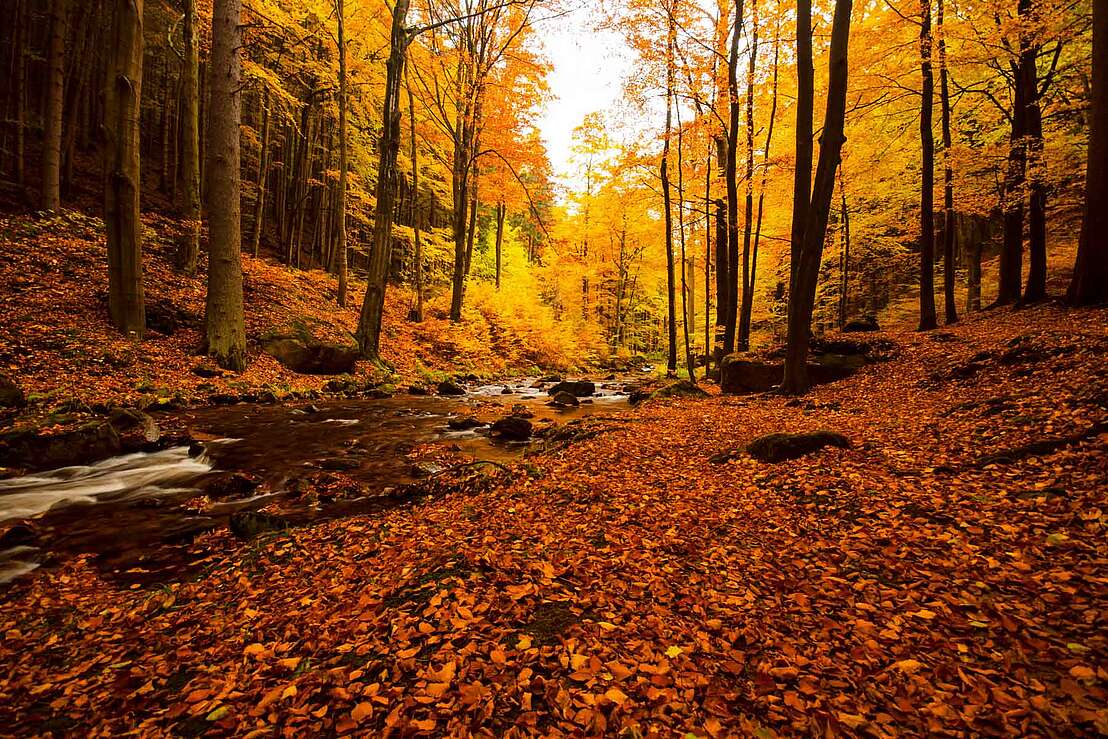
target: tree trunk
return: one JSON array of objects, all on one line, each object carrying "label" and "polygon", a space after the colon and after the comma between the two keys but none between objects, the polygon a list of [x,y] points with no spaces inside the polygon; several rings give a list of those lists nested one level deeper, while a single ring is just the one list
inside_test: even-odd
[{"label": "tree trunk", "polygon": [[50,29],[46,59],[48,76],[43,136],[41,209],[47,211],[56,211],[60,206],[60,185],[65,73],[65,48],[68,24],[68,0],[52,0]]},{"label": "tree trunk", "polygon": [[498,291],[501,286],[502,256],[502,245],[504,230],[504,223],[506,212],[506,208],[504,202],[497,203],[496,216],[495,257],[495,286]]},{"label": "tree trunk", "polygon": [[[418,151],[416,137],[415,114],[414,99],[409,82],[406,86],[408,95],[409,115],[410,146],[412,167],[413,230],[414,234],[415,306],[410,312],[409,317],[412,321],[419,322],[423,321],[423,259],[421,246],[418,177]],[[405,78],[407,80],[407,71]]]},{"label": "tree trunk", "polygon": [[206,308],[207,352],[222,368],[240,371],[245,368],[246,356],[241,267],[240,138],[242,73],[241,68],[241,0],[214,0],[213,11],[210,92],[210,118],[207,150],[208,162],[209,263]]},{"label": "tree trunk", "polygon": [[1076,305],[1087,305],[1108,301],[1108,3],[1098,0],[1093,3],[1092,84],[1090,99],[1090,130],[1088,147],[1084,217],[1074,269],[1067,297],[1069,302]]},{"label": "tree trunk", "polygon": [[921,148],[920,241],[920,264],[919,293],[920,314],[919,331],[934,329],[937,324],[934,291],[934,141],[932,126],[934,89],[932,62],[931,15],[931,0],[922,0],[920,7],[921,20],[919,40],[922,79],[920,125]]},{"label": "tree trunk", "polygon": [[271,118],[268,87],[263,89],[262,106],[262,128],[259,155],[259,162],[256,180],[256,193],[253,218],[251,240],[251,254],[256,258],[259,253],[261,237],[264,230],[266,197],[269,166],[269,154],[271,131]]},{"label": "tree trunk", "polygon": [[747,78],[746,121],[746,134],[747,150],[745,180],[745,202],[742,262],[742,296],[739,320],[737,346],[740,351],[749,351],[750,328],[753,297],[753,273],[750,256],[753,214],[754,148],[754,95],[756,64],[758,45],[758,9],[757,0],[752,0],[751,5],[752,14],[751,37]]},{"label": "tree trunk", "polygon": [[183,27],[184,55],[182,68],[181,95],[179,114],[181,129],[181,162],[178,171],[178,191],[181,197],[180,210],[186,221],[185,230],[178,247],[178,265],[185,274],[194,274],[198,263],[201,222],[201,208],[199,108],[199,44],[198,21],[196,0],[186,0]]},{"label": "tree trunk", "polygon": [[[1028,221],[1028,248],[1029,272],[1023,295],[1023,303],[1033,303],[1046,298],[1047,257],[1046,230],[1046,193],[1043,131],[1037,61],[1042,44],[1029,40],[1027,31],[1021,31],[1021,55],[1016,84],[1023,87],[1024,91],[1022,96],[1025,108],[1025,135],[1027,143]],[[1038,22],[1037,16],[1033,13],[1032,0],[1020,0],[1018,7],[1021,20],[1026,24]]]},{"label": "tree trunk", "polygon": [[367,273],[367,287],[359,318],[356,336],[362,355],[370,360],[379,358],[381,332],[388,270],[391,258],[393,208],[397,186],[396,162],[400,145],[400,115],[399,106],[400,84],[404,69],[407,48],[411,38],[405,26],[410,0],[396,0],[392,13],[389,57],[386,64],[386,82],[383,99],[382,130],[378,149],[379,158],[373,238]]},{"label": "tree trunk", "polygon": [[956,231],[953,198],[953,172],[951,156],[952,137],[951,132],[951,113],[944,20],[945,0],[937,0],[937,20],[940,79],[941,122],[943,145],[944,199],[943,238],[944,292],[945,324],[957,323],[958,318],[955,300],[955,241]]},{"label": "tree trunk", "polygon": [[724,328],[724,355],[735,352],[735,344],[739,304],[739,245],[737,168],[739,116],[740,106],[737,77],[739,39],[741,35],[743,22],[743,0],[736,0],[728,60],[728,86],[729,110],[725,172],[727,199],[727,278],[726,282],[727,298],[727,310]]},{"label": "tree trunk", "polygon": [[14,35],[13,47],[15,70],[14,94],[15,98],[15,137],[14,170],[16,184],[20,186],[21,192],[25,182],[25,139],[26,117],[26,56],[24,48],[27,36],[25,4],[20,0],[16,10],[16,31]]},{"label": "tree trunk", "polygon": [[338,286],[337,302],[340,307],[345,307],[347,298],[348,284],[346,213],[346,196],[348,180],[347,80],[344,11],[344,0],[337,0],[339,76],[339,183],[335,207]]},{"label": "tree trunk", "polygon": [[103,148],[105,220],[107,235],[109,279],[109,311],[112,324],[125,335],[142,338],[145,326],[142,254],[142,227],[139,208],[140,186],[140,123],[143,47],[143,0],[117,0],[114,12],[106,83],[104,89]]},{"label": "tree trunk", "polygon": [[842,174],[842,166],[840,162],[839,171],[839,188],[841,199],[841,225],[842,229],[841,278],[840,292],[839,323],[840,328],[845,325],[849,306],[849,299],[850,243],[849,212]]},{"label": "tree trunk", "polygon": [[[851,0],[836,0],[831,34],[828,90],[819,156],[810,203],[806,214],[800,258],[792,275],[793,282],[789,294],[787,339],[782,390],[789,394],[801,394],[809,388],[807,368],[811,318],[835,178],[844,139],[845,108],[848,68],[848,52]],[[799,55],[797,63],[803,67],[811,64],[810,56]],[[808,101],[798,100],[798,117],[808,106]],[[796,177],[803,176],[798,168]]]},{"label": "tree trunk", "polygon": [[667,371],[671,374],[675,373],[677,368],[677,343],[675,285],[675,268],[671,190],[668,169],[668,162],[672,124],[672,99],[674,88],[674,46],[676,31],[676,26],[672,11],[668,15],[668,25],[666,55],[666,112],[662,156],[660,166],[660,174],[663,197],[664,213],[664,236],[667,270],[667,335],[668,339],[667,354]]},{"label": "tree trunk", "polygon": [[793,275],[798,267],[804,240],[804,231],[810,205],[813,151],[814,75],[812,45],[811,0],[797,0],[796,11],[797,102],[795,134],[795,165],[793,191],[792,218],[790,240],[790,291],[795,281]]},{"label": "tree trunk", "polygon": [[[778,85],[780,38],[780,30],[779,25],[775,28],[774,41],[774,51],[771,105],[768,128],[764,148],[762,166],[763,170],[759,194],[753,246],[752,250],[750,283],[752,294],[757,277],[757,261],[763,217],[765,195],[768,183],[769,159],[778,104]],[[750,312],[752,313],[752,295]]]}]

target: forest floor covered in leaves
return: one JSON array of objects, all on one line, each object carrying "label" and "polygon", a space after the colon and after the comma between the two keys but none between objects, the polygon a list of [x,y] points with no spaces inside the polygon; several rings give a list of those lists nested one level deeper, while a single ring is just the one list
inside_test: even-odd
[{"label": "forest floor covered in leaves", "polygon": [[[145,588],[104,579],[86,557],[34,573],[0,596],[0,734],[164,735],[556,735],[911,734],[1068,735],[1108,733],[1108,505],[1108,312],[1039,308],[988,313],[946,330],[892,335],[900,356],[796,400],[773,395],[651,401],[626,414],[589,421],[587,432],[526,458],[509,473],[482,467],[430,482],[417,502],[388,511],[275,533],[243,544],[224,531],[205,534],[193,544],[206,566],[195,578]],[[761,433],[825,428],[845,433],[853,445],[771,465],[735,452]]]},{"label": "forest floor covered in leaves", "polygon": [[[94,404],[130,405],[205,404],[215,397],[239,396],[265,389],[278,397],[321,390],[333,377],[293,373],[259,347],[266,335],[289,333],[336,345],[352,344],[365,285],[355,280],[347,307],[336,306],[336,278],[320,270],[293,270],[269,259],[243,256],[244,293],[249,365],[242,374],[215,372],[199,352],[203,335],[206,253],[196,276],[183,276],[172,266],[182,222],[153,213],[144,213],[144,263],[148,332],[141,345],[120,335],[107,321],[107,259],[101,219],[76,211],[63,211],[53,216],[11,215],[0,219],[0,283],[6,286],[0,298],[0,374],[9,375],[31,400],[24,416],[41,418],[54,411]],[[541,369],[565,369],[588,360],[544,326],[519,325],[519,316],[498,313],[488,305],[467,305],[462,323],[447,321],[445,307],[450,295],[436,295],[427,306],[425,320],[416,324],[406,319],[412,295],[397,288],[388,295],[382,349],[386,366],[359,361],[351,380],[364,387],[406,383],[429,383],[440,377],[474,373],[482,377],[506,377]]]}]

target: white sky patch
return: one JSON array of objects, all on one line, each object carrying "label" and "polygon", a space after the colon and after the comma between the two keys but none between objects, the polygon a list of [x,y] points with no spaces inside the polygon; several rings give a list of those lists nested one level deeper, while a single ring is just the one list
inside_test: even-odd
[{"label": "white sky patch", "polygon": [[542,22],[536,26],[552,68],[548,80],[552,97],[539,119],[538,123],[558,182],[564,186],[573,187],[576,179],[570,160],[573,142],[573,131],[589,112],[609,110],[621,99],[623,83],[631,68],[633,56],[618,32],[596,30],[600,12],[592,0],[572,0],[565,14]]}]

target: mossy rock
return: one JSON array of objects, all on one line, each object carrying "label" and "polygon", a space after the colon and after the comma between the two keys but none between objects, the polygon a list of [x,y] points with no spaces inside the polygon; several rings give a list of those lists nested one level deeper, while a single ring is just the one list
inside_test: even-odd
[{"label": "mossy rock", "polygon": [[800,433],[775,433],[762,436],[751,441],[746,450],[752,457],[760,461],[773,463],[801,457],[815,452],[827,446],[832,446],[845,449],[852,447],[849,439],[840,433],[824,430]]}]

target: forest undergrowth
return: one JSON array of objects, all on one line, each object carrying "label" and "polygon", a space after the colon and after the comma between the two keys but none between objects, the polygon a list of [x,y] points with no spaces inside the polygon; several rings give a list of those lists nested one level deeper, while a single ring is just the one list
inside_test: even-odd
[{"label": "forest undergrowth", "polygon": [[[383,513],[283,531],[244,545],[224,531],[205,534],[192,545],[207,567],[196,579],[138,588],[103,579],[89,558],[75,559],[14,585],[1,610],[0,726],[15,733],[301,735],[658,735],[899,734],[1068,735],[1107,733],[1108,554],[1103,497],[1108,471],[1108,311],[1065,311],[1051,305],[993,311],[939,331],[890,333],[898,356],[795,400],[773,394],[653,400],[620,417],[595,420],[587,438],[529,456],[508,473],[484,467],[441,478],[417,502]],[[819,429],[842,432],[852,444],[775,465],[754,460],[741,449],[761,433]]]},{"label": "forest undergrowth", "polygon": [[[181,232],[181,221],[154,213],[144,214],[148,334],[140,344],[120,335],[107,321],[106,254],[101,219],[73,210],[46,217],[11,215],[0,220],[0,281],[9,287],[0,297],[0,367],[28,393],[32,417],[73,404],[111,404],[206,403],[214,396],[239,395],[266,389],[281,397],[290,392],[319,391],[334,377],[293,373],[263,351],[260,343],[269,335],[288,334],[337,345],[352,345],[364,284],[354,280],[346,308],[336,305],[336,277],[319,270],[295,270],[265,258],[243,257],[245,313],[250,361],[244,373],[220,372],[202,353],[205,301],[205,252],[196,276],[187,276],[174,269],[175,243]],[[496,291],[477,284],[461,323],[448,321],[449,295],[432,296],[420,323],[407,320],[412,294],[398,287],[387,296],[382,363],[359,361],[351,379],[366,387],[431,383],[442,377],[471,374],[488,379],[586,366],[598,360],[597,348],[554,320],[545,304],[504,301]]]}]

